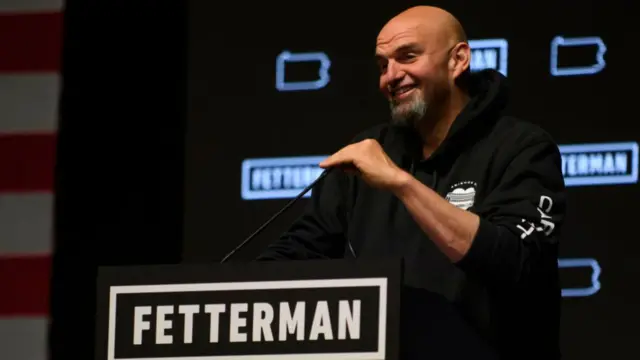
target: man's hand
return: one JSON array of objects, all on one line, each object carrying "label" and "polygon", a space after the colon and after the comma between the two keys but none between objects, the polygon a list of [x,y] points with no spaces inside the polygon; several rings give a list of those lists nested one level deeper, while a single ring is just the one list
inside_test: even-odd
[{"label": "man's hand", "polygon": [[391,189],[402,185],[407,179],[409,174],[404,171],[400,168],[390,159],[376,140],[372,139],[367,139],[360,142],[348,145],[326,159],[318,165],[322,168],[327,168],[336,166],[345,167],[349,172],[349,168],[353,168],[367,183],[373,187],[385,189]]}]

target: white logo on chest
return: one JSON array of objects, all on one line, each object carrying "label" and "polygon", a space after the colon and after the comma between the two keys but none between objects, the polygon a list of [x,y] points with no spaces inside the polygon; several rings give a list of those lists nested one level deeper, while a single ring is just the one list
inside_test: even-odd
[{"label": "white logo on chest", "polygon": [[451,191],[447,193],[446,200],[450,202],[453,205],[464,210],[466,210],[473,206],[475,200],[477,184],[472,181],[462,181],[464,182],[459,182],[451,186]]}]

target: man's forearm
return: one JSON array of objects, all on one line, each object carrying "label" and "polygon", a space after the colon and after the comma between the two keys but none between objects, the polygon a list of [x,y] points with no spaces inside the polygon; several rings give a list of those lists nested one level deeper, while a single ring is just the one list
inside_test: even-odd
[{"label": "man's forearm", "polygon": [[455,207],[434,191],[406,172],[399,176],[398,184],[392,187],[391,191],[401,200],[419,226],[447,257],[453,262],[459,261],[467,252],[477,232],[480,220],[476,214]]}]

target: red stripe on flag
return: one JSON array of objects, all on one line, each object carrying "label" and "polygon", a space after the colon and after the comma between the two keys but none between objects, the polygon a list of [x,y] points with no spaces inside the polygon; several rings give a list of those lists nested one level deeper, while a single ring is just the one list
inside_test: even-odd
[{"label": "red stripe on flag", "polygon": [[62,30],[63,16],[62,12],[46,13],[0,14],[0,72],[13,72],[26,71],[30,72],[43,71],[51,71],[56,72],[60,70],[61,56]]},{"label": "red stripe on flag", "polygon": [[55,159],[56,136],[53,132],[46,134],[22,134],[0,135],[0,192],[52,191]]},{"label": "red stripe on flag", "polygon": [[0,257],[0,316],[40,316],[48,314],[49,304],[49,291],[51,259],[47,254],[40,256],[8,257]]}]

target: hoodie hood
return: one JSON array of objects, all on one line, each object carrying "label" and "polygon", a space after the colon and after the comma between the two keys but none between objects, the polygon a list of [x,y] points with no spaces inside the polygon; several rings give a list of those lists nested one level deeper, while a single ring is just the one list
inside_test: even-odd
[{"label": "hoodie hood", "polygon": [[451,150],[450,147],[453,145],[459,146],[461,141],[467,142],[476,133],[489,128],[497,121],[506,105],[508,100],[508,91],[505,77],[498,71],[492,69],[488,69],[476,73],[472,73],[470,77],[470,84],[469,89],[470,99],[469,103],[465,106],[452,125],[445,139],[439,148],[440,151],[447,152]]},{"label": "hoodie hood", "polygon": [[[430,160],[441,162],[445,158],[454,157],[472,143],[474,139],[490,129],[500,116],[508,101],[506,79],[499,71],[488,69],[470,74],[469,89],[470,99],[453,123],[445,139],[432,155]],[[422,141],[414,128],[400,127],[395,130],[400,132],[404,143],[405,151],[405,156],[409,156],[414,161],[423,160],[422,151]]]}]

